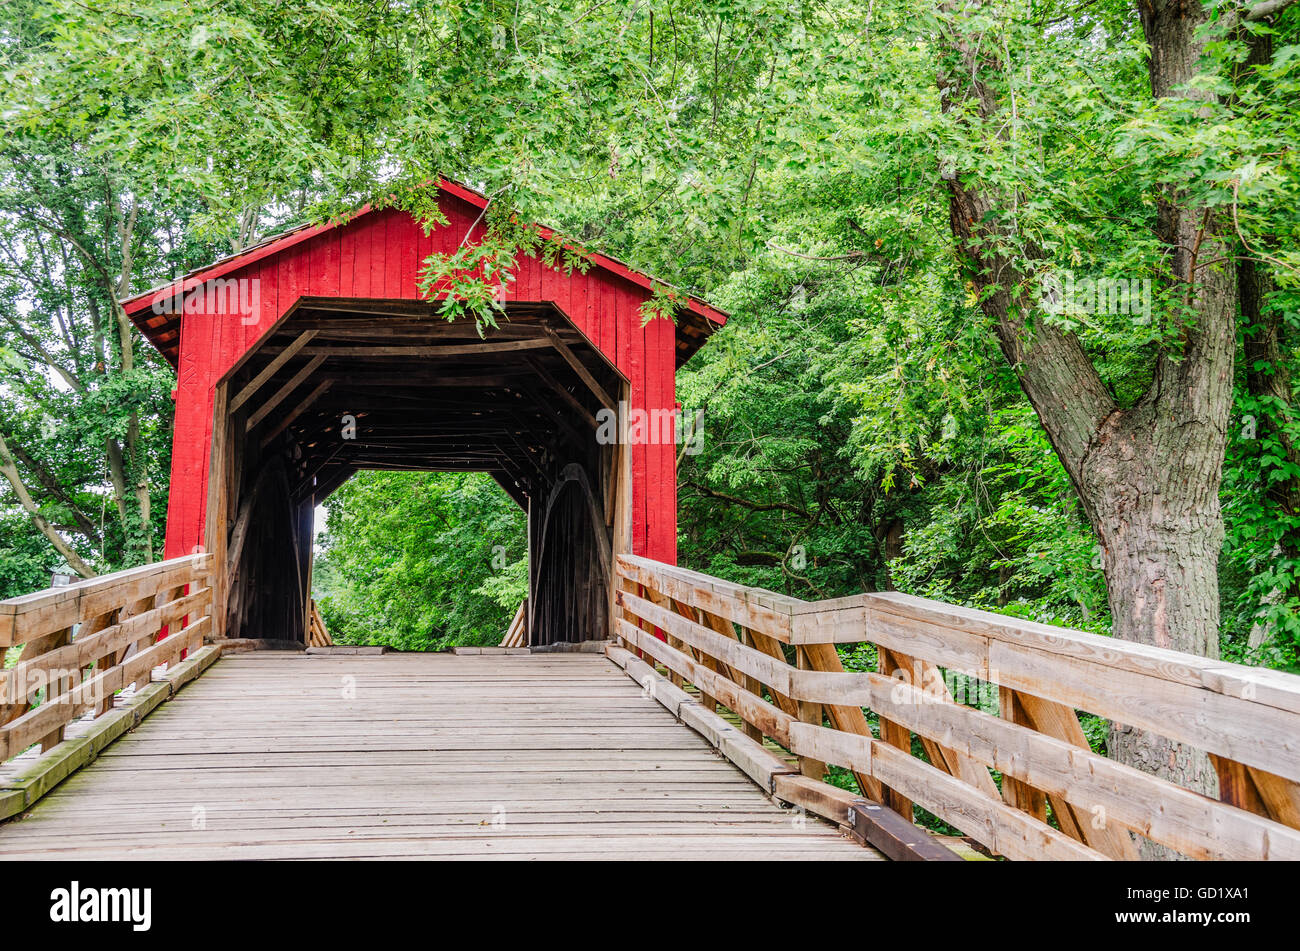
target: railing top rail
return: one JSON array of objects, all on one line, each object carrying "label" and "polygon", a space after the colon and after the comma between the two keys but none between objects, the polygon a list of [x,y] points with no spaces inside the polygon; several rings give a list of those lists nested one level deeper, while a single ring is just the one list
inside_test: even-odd
[{"label": "railing top rail", "polygon": [[[989,677],[989,642],[999,641],[1118,668],[1294,712],[1300,713],[1300,675],[1186,653],[1169,648],[1132,642],[896,592],[872,592],[813,602],[728,582],[701,573],[634,556],[621,555],[620,562],[705,587],[718,596],[753,605],[790,617],[788,639],[776,631],[768,631],[791,644],[850,643],[873,640],[878,627],[896,617],[924,624],[953,638],[951,656],[933,658],[935,662]],[[978,653],[984,662],[963,667],[962,660],[973,661]]]},{"label": "railing top rail", "polygon": [[759,605],[779,614],[792,616],[804,612],[816,604],[765,589],[732,583],[703,573],[638,556],[622,554],[617,557],[620,562],[671,575],[722,595],[737,598],[751,604]]},{"label": "railing top rail", "polygon": [[1293,674],[1095,634],[893,592],[858,595],[864,607],[988,638],[1100,663],[1300,713],[1300,676]]},{"label": "railing top rail", "polygon": [[168,560],[79,581],[68,585],[0,601],[0,648],[23,643],[52,629],[72,625],[92,614],[105,612],[121,606],[118,602],[130,598],[134,589],[141,591],[140,597],[153,593],[158,586],[177,586],[201,580],[211,568],[211,554],[202,553]]},{"label": "railing top rail", "polygon": [[[621,556],[615,632],[626,643],[696,685],[707,702],[721,701],[745,722],[808,762],[830,762],[853,770],[864,791],[886,792],[908,817],[914,800],[1002,853],[1033,857],[1069,856],[1080,847],[1114,858],[1137,857],[1122,827],[1196,858],[1300,858],[1300,677],[891,592],[807,603],[643,558]],[[1209,755],[1220,780],[1222,802],[1094,753],[1075,712],[1086,711],[1132,728],[1147,730]],[[876,670],[845,671],[833,645],[864,642],[877,647]],[[973,707],[952,692],[973,687],[981,698]],[[879,739],[862,719],[864,708],[879,716]],[[912,733],[926,744],[926,761],[912,756]],[[1111,816],[1111,826],[1094,824],[1098,809]],[[998,715],[991,715],[983,688],[989,686]],[[987,770],[1003,775],[1000,789]]]}]

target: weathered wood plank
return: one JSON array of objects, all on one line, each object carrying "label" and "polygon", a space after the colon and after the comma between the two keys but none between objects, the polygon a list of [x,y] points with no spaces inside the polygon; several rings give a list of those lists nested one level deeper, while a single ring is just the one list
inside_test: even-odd
[{"label": "weathered wood plank", "polygon": [[166,589],[192,583],[204,583],[211,568],[211,556],[202,554],[182,557],[116,573],[0,602],[0,648],[26,643],[36,638],[96,617]]},{"label": "weathered wood plank", "polygon": [[272,377],[316,336],[317,330],[307,330],[298,336],[291,344],[284,348],[251,380],[230,401],[228,412],[235,413]]},{"label": "weathered wood plank", "polygon": [[[604,657],[589,654],[333,656],[268,652],[229,656],[186,689],[177,704],[169,704],[44,798],[18,825],[0,826],[0,859],[59,858],[405,858],[610,858],[868,860],[880,858],[816,819],[796,824],[743,773],[726,762]],[[780,768],[762,754],[747,763],[757,777]],[[193,829],[195,803],[205,806],[204,829]],[[346,676],[356,691],[350,700],[340,693]]]}]

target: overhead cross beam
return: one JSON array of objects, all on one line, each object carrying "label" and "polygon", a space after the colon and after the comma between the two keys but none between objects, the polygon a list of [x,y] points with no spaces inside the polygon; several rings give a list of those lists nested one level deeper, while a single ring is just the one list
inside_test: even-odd
[{"label": "overhead cross beam", "polygon": [[316,336],[317,331],[309,330],[302,333],[245,386],[230,402],[229,412],[233,413],[240,409],[266,382]]},{"label": "overhead cross beam", "polygon": [[526,357],[525,360],[541,380],[550,390],[558,395],[585,421],[594,429],[599,426],[594,415],[550,373],[541,362],[531,357]]},{"label": "overhead cross beam", "polygon": [[318,355],[365,358],[370,357],[413,357],[430,358],[460,356],[472,356],[542,349],[552,346],[551,342],[545,339],[532,339],[510,340],[498,342],[483,342],[464,345],[405,345],[395,344],[373,345],[311,346],[302,351],[304,355]]},{"label": "overhead cross beam", "polygon": [[251,416],[246,423],[245,432],[251,432],[258,425],[286,399],[325,362],[326,357],[320,356],[314,358],[302,368]]},{"label": "overhead cross beam", "polygon": [[616,403],[567,344],[562,341],[554,329],[544,323],[541,328],[552,346],[569,365],[597,398],[602,405],[610,409],[616,409]]},{"label": "overhead cross beam", "polygon": [[310,394],[301,401],[277,423],[275,427],[260,440],[260,448],[264,449],[278,436],[291,425],[325,393],[333,386],[333,380],[327,379],[316,386]]}]

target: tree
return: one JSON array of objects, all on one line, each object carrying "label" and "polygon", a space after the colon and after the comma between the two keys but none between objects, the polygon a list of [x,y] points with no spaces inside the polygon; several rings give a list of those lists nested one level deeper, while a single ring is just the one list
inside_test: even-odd
[{"label": "tree", "polygon": [[[975,152],[990,152],[1018,133],[1017,94],[1008,36],[1034,28],[1034,24],[999,22],[1005,8],[992,3],[942,4],[943,59],[939,82],[945,112],[972,135],[972,150],[947,171],[951,227],[969,275],[1008,362],[1013,366],[1077,491],[1101,546],[1116,637],[1212,656],[1219,654],[1218,558],[1225,534],[1218,495],[1232,398],[1237,286],[1226,185],[1201,169],[1190,181],[1155,175],[1141,185],[1156,243],[1152,250],[1164,333],[1152,347],[1150,383],[1134,400],[1116,399],[1075,331],[1035,312],[1031,292],[1047,257],[1040,238],[1020,225],[1016,204],[1031,200],[1019,183],[1007,182],[981,168]],[[1161,159],[1188,162],[1204,153],[1194,134],[1198,124],[1228,118],[1213,86],[1199,80],[1206,65],[1209,9],[1199,3],[1155,1],[1139,7],[1152,103],[1143,119],[1175,143]],[[1110,751],[1123,761],[1206,792],[1217,786],[1208,761],[1194,751],[1152,734],[1116,725]],[[1134,152],[1140,182],[1149,156]]]},{"label": "tree", "polygon": [[0,467],[10,492],[34,525],[74,571],[89,578],[99,568],[152,562],[160,539],[168,460],[171,375],[154,350],[145,346],[118,303],[141,262],[153,262],[172,251],[159,243],[157,211],[106,170],[87,164],[77,151],[55,141],[10,135],[0,147],[0,343],[17,357],[0,368]]},{"label": "tree", "polygon": [[437,650],[460,644],[494,645],[500,642],[517,607],[527,593],[526,535],[524,514],[486,474],[363,472],[354,475],[326,503],[327,520],[318,563],[317,595],[322,617],[336,642],[386,645],[409,650]]}]

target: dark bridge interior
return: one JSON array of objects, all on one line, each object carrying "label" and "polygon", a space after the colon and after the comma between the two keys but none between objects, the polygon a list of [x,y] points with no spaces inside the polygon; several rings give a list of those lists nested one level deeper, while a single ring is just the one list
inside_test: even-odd
[{"label": "dark bridge interior", "polygon": [[303,298],[226,376],[216,395],[217,426],[214,434],[209,509],[226,531],[207,546],[228,564],[226,637],[303,640],[310,597],[314,508],[359,469],[489,473],[528,514],[530,643],[540,645],[606,636],[611,552],[628,490],[625,447],[597,442],[597,410],[626,398],[626,380],[561,312],[550,304],[510,303],[499,327],[480,336],[472,321],[447,322],[434,304],[401,300]]}]

